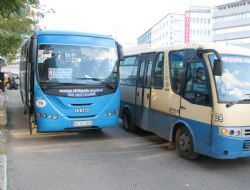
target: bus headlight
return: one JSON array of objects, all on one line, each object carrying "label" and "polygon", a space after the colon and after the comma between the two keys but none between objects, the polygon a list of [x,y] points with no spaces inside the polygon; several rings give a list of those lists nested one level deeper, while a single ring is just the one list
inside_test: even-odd
[{"label": "bus headlight", "polygon": [[222,127],[220,130],[220,134],[224,136],[241,137],[242,137],[241,128],[226,128]]},{"label": "bus headlight", "polygon": [[119,109],[109,112],[107,112],[104,114],[107,118],[108,117],[115,115],[118,115],[119,113]]},{"label": "bus headlight", "polygon": [[53,119],[58,119],[58,117],[59,116],[55,115],[54,114]]}]

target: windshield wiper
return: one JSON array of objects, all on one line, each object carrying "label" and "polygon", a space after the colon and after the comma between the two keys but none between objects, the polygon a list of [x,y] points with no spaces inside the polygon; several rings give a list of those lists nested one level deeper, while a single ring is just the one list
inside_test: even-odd
[{"label": "windshield wiper", "polygon": [[111,89],[115,89],[115,87],[109,83],[104,81],[103,79],[97,78],[92,78],[85,77],[81,78],[76,78],[74,79],[85,80],[89,80],[96,81],[100,82],[105,85]]},{"label": "windshield wiper", "polygon": [[229,102],[231,103],[226,104],[227,109],[228,108],[234,105],[234,104],[238,104],[243,102],[246,101],[250,101],[250,98],[246,98],[233,102]]}]

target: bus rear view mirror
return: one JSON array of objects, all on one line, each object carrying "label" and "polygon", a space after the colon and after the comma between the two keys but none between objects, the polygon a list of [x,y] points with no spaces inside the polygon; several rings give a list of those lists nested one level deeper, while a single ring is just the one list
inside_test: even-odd
[{"label": "bus rear view mirror", "polygon": [[213,75],[216,76],[222,76],[223,67],[221,66],[223,65],[221,60],[217,59],[215,59],[213,63]]},{"label": "bus rear view mirror", "polygon": [[119,60],[122,61],[124,60],[124,54],[122,45],[120,45],[117,41],[116,45],[117,43],[117,48]]}]

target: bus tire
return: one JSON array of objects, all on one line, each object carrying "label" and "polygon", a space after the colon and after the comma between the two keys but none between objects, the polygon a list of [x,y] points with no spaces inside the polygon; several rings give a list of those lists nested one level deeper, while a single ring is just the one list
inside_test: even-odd
[{"label": "bus tire", "polygon": [[123,112],[123,118],[122,116],[123,120],[123,125],[122,125],[125,130],[131,132],[135,132],[136,128],[133,123],[132,116],[131,112],[127,109],[126,108]]},{"label": "bus tire", "polygon": [[193,145],[193,139],[191,134],[187,128],[185,127],[180,127],[177,131],[176,135],[175,140],[176,149],[178,153],[178,155],[184,158],[189,160],[193,160],[198,158],[198,154],[194,152]]}]

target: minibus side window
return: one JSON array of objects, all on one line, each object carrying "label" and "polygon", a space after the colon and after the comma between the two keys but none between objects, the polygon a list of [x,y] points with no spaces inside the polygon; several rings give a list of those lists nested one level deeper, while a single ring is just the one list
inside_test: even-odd
[{"label": "minibus side window", "polygon": [[183,66],[184,58],[184,51],[171,51],[169,55],[169,60],[170,74],[171,86],[172,90],[178,94],[180,93],[181,79],[182,70]]},{"label": "minibus side window", "polygon": [[188,63],[187,67],[186,82],[184,93],[184,98],[191,102],[192,103],[201,105],[208,106],[211,104],[209,89],[209,85],[208,74],[204,64],[201,60],[197,62],[192,62]]},{"label": "minibus side window", "polygon": [[126,57],[124,61],[121,61],[120,66],[120,80],[121,84],[133,86],[137,85],[136,84],[136,78],[138,66],[137,60],[137,56],[129,56],[131,57]]},{"label": "minibus side window", "polygon": [[151,75],[152,71],[153,61],[151,60],[149,60],[148,65],[146,77],[146,82],[145,86],[146,88],[150,88],[151,86]]},{"label": "minibus side window", "polygon": [[137,84],[137,86],[141,87],[145,86],[143,85],[144,79],[144,72],[146,64],[146,61],[145,60],[141,60],[140,63],[140,68]]},{"label": "minibus side window", "polygon": [[154,73],[153,88],[158,89],[162,89],[163,87],[163,81],[164,65],[164,53],[162,52],[157,54],[156,64]]}]

